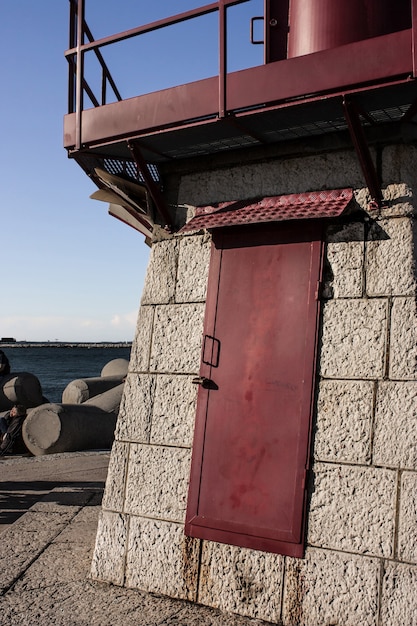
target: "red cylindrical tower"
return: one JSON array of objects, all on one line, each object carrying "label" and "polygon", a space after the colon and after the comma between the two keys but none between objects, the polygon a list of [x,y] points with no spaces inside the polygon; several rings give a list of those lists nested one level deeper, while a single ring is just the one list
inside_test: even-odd
[{"label": "red cylindrical tower", "polygon": [[290,0],[288,47],[288,57],[295,57],[357,41],[381,35],[411,27],[411,0]]}]

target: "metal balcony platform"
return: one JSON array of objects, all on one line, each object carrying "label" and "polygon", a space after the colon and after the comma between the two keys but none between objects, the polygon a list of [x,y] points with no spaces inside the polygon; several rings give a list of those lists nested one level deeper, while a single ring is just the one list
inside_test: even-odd
[{"label": "metal balcony platform", "polygon": [[[222,65],[217,76],[122,100],[119,93],[115,102],[101,104],[89,95],[95,106],[85,109],[81,93],[87,90],[81,73],[75,70],[82,67],[82,53],[95,50],[98,55],[100,47],[111,43],[109,39],[94,41],[90,35],[90,43],[74,47],[65,53],[74,72],[69,100],[76,104],[64,118],[64,145],[68,152],[94,180],[96,167],[145,183],[158,209],[162,206],[158,168],[210,156],[264,146],[279,145],[283,151],[294,141],[349,131],[372,196],[379,203],[381,195],[367,143],[374,130],[384,133],[388,127],[413,129],[417,116],[417,51],[414,18],[412,28],[339,46],[230,73]],[[111,41],[132,36],[147,26],[113,37]],[[412,0],[414,16],[417,12],[417,0]],[[79,29],[86,27],[78,15]],[[109,71],[103,66],[104,81]]]}]

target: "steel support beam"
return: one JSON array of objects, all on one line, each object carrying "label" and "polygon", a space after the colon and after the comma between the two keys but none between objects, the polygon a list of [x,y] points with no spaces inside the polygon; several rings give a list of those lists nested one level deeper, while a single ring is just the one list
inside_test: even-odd
[{"label": "steel support beam", "polygon": [[379,207],[382,205],[382,194],[380,181],[374,164],[372,159],[363,128],[361,124],[359,114],[355,104],[351,100],[344,98],[343,103],[344,112],[351,138],[357,154],[361,168],[373,202]]},{"label": "steel support beam", "polygon": [[172,222],[168,207],[160,190],[150,174],[147,164],[137,143],[129,142],[127,144],[130,151],[144,180],[145,184],[159,214],[165,224],[166,229],[172,232]]}]

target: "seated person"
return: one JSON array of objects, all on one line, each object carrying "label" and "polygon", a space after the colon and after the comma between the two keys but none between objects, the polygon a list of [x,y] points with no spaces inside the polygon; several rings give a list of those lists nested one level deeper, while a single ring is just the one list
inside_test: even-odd
[{"label": "seated person", "polygon": [[10,372],[10,366],[8,358],[2,350],[0,350],[0,376],[4,376],[9,374]]},{"label": "seated person", "polygon": [[19,404],[15,404],[12,408],[4,417],[0,418],[0,456],[10,453],[23,451],[24,445],[22,435],[22,424],[27,415],[25,407]]}]

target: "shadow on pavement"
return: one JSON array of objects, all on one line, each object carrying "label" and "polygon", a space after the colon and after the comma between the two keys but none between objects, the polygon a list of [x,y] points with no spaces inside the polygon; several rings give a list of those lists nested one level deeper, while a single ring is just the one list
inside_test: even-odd
[{"label": "shadow on pavement", "polygon": [[[91,489],[100,491],[104,489],[104,481],[86,481],[82,482],[68,481],[56,481],[46,480],[44,481],[4,481],[0,482],[0,525],[10,525],[15,521],[37,502],[50,494],[49,501],[68,506],[73,504],[71,494],[73,496],[77,495],[78,502],[80,491],[87,489]],[[59,492],[49,493],[55,489],[63,489],[63,492]]]}]

